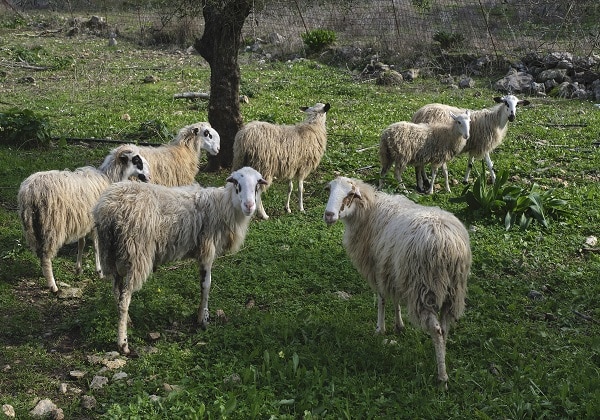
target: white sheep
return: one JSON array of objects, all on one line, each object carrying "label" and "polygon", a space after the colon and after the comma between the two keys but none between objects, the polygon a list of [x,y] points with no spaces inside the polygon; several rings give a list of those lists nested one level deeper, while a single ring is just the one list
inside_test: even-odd
[{"label": "white sheep", "polygon": [[155,147],[150,146],[140,147],[141,154],[146,158],[150,166],[150,170],[153,175],[153,183],[170,186],[192,185],[199,170],[199,162],[201,151],[205,150],[212,155],[218,154],[220,147],[220,136],[211,126],[208,122],[199,122],[180,129],[177,135],[170,143]]},{"label": "white sheep", "polygon": [[198,322],[204,330],[209,320],[208,299],[211,283],[211,268],[215,259],[223,254],[236,252],[243,244],[251,218],[255,211],[258,188],[266,183],[261,174],[252,168],[244,167],[232,173],[227,179],[227,185],[223,188],[202,188],[197,184],[179,187],[167,187],[159,185],[136,183],[120,183],[112,185],[103,193],[93,211],[99,242],[102,268],[105,274],[113,276],[113,290],[117,303],[119,314],[117,345],[122,354],[129,354],[127,335],[128,310],[133,292],[140,290],[153,269],[164,263],[185,258],[196,258],[199,265],[201,289],[201,301],[198,313]]},{"label": "white sheep", "polygon": [[382,168],[381,169],[379,186],[382,187],[387,173],[393,164],[395,164],[395,177],[402,187],[402,174],[408,165],[414,165],[417,178],[417,189],[423,192],[423,182],[427,176],[420,176],[424,171],[424,164],[431,163],[432,173],[431,182],[426,192],[429,194],[433,193],[434,183],[438,168],[441,167],[445,177],[445,190],[450,191],[447,168],[446,163],[461,152],[470,134],[470,111],[462,113],[459,109],[458,115],[452,112],[448,112],[449,119],[442,122],[416,124],[404,121],[392,124],[383,131],[380,138],[379,155]]},{"label": "white sheep", "polygon": [[[99,168],[87,166],[79,168],[74,171],[64,170],[53,170],[34,173],[23,181],[18,192],[18,211],[26,241],[31,249],[40,259],[43,274],[51,291],[56,293],[58,289],[53,273],[52,260],[64,244],[78,241],[76,272],[80,273],[82,269],[82,256],[85,243],[85,236],[91,233],[93,229],[92,209],[103,190],[111,183],[126,180],[134,175],[143,181],[149,181],[150,175],[148,163],[140,154],[138,146],[132,145],[122,145],[112,150]],[[92,235],[94,239],[97,273],[102,276],[98,254],[96,236]]]},{"label": "white sheep", "polygon": [[445,362],[446,346],[450,325],[461,317],[464,311],[468,277],[472,259],[468,234],[464,226],[454,215],[437,207],[426,207],[414,203],[402,195],[387,195],[358,180],[339,177],[329,183],[330,193],[323,219],[329,226],[341,220],[345,226],[343,244],[355,267],[377,294],[378,304],[377,333],[385,333],[384,307],[386,298],[391,298],[395,311],[395,330],[399,333],[404,327],[400,311],[400,304],[406,305],[410,319],[413,323],[429,333],[433,341],[436,355],[438,378],[445,386],[448,379]]},{"label": "white sheep", "polygon": [[[305,121],[292,125],[278,125],[260,121],[254,121],[247,124],[239,130],[235,137],[233,149],[233,170],[245,166],[252,166],[262,173],[269,186],[276,177],[289,180],[288,194],[285,209],[290,214],[290,200],[293,188],[293,180],[298,179],[298,195],[300,212],[304,212],[303,200],[304,180],[319,164],[326,148],[327,139],[326,128],[326,114],[330,108],[330,104],[317,103],[313,106],[299,108],[306,113]],[[257,199],[258,215],[264,219],[268,219],[261,198],[260,193]],[[264,185],[259,193],[264,192],[268,187]]]},{"label": "white sheep", "polygon": [[[509,121],[514,121],[516,117],[517,107],[529,105],[529,100],[519,100],[515,95],[506,95],[502,97],[494,97],[494,101],[499,104],[489,108],[471,111],[471,135],[461,153],[469,153],[469,160],[463,182],[468,182],[475,157],[485,159],[493,184],[496,178],[490,153],[500,145],[506,135]],[[427,123],[447,121],[449,112],[460,112],[459,108],[437,103],[426,105],[417,110],[411,119],[413,123]]]}]

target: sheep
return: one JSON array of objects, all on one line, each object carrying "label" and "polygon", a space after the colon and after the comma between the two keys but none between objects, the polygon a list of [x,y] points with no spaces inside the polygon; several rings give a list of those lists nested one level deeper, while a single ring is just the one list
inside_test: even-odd
[{"label": "sheep", "polygon": [[[254,121],[247,124],[239,130],[235,137],[233,149],[233,169],[237,169],[243,166],[252,166],[262,173],[269,185],[276,176],[290,181],[285,209],[291,214],[290,201],[293,188],[293,180],[298,179],[298,189],[299,211],[304,212],[303,200],[304,180],[319,164],[325,151],[327,139],[326,128],[326,114],[330,108],[330,103],[317,103],[313,106],[299,108],[306,113],[305,121],[292,125],[278,125],[260,121]],[[257,198],[258,215],[263,219],[268,219],[260,195],[269,187],[263,186]]]},{"label": "sheep", "polygon": [[153,175],[153,183],[169,186],[178,186],[192,184],[199,170],[199,160],[202,148],[210,154],[214,155],[218,154],[220,147],[220,136],[211,126],[208,122],[199,122],[180,129],[177,135],[170,143],[155,147],[148,146],[140,147],[141,154],[146,158],[150,165],[150,170]]},{"label": "sheep", "polygon": [[[496,178],[490,153],[500,145],[506,135],[509,121],[514,121],[516,117],[517,106],[525,106],[531,103],[527,100],[519,100],[515,95],[506,95],[492,98],[499,104],[489,108],[471,111],[471,135],[461,153],[469,153],[469,159],[467,169],[463,180],[464,184],[468,182],[473,163],[475,158],[483,158],[487,165],[493,184]],[[459,109],[448,105],[434,103],[426,105],[417,110],[411,119],[413,123],[430,123],[436,121],[448,121],[448,112],[459,112]]]},{"label": "sheep", "polygon": [[411,321],[429,333],[433,341],[436,356],[438,380],[446,387],[448,378],[445,362],[445,353],[450,325],[461,317],[464,311],[468,277],[472,259],[469,236],[464,226],[454,215],[437,207],[428,207],[416,204],[401,195],[388,195],[359,180],[339,177],[329,183],[330,193],[323,218],[327,225],[332,225],[341,219],[345,227],[343,244],[354,266],[377,294],[378,312],[376,333],[384,334],[386,330],[384,314],[385,300],[391,298],[395,311],[395,331],[400,332],[404,328],[399,305],[405,303]]},{"label": "sheep", "polygon": [[445,178],[446,191],[450,191],[446,162],[450,160],[462,150],[470,134],[470,111],[456,114],[449,112],[449,121],[429,124],[425,123],[417,124],[404,121],[392,124],[383,131],[380,138],[379,154],[381,169],[379,187],[383,187],[385,177],[391,166],[395,163],[395,177],[402,187],[402,175],[407,165],[414,165],[417,178],[417,187],[418,191],[423,191],[423,180],[427,180],[426,176],[419,176],[424,172],[423,168],[426,163],[430,163],[432,168],[432,179],[426,194],[432,194],[437,170],[441,165]]},{"label": "sheep", "polygon": [[244,167],[232,173],[227,179],[227,185],[223,188],[202,188],[198,184],[176,187],[137,183],[120,183],[110,186],[101,196],[93,211],[100,247],[101,265],[104,273],[113,277],[113,290],[119,313],[117,345],[121,354],[129,354],[127,331],[128,310],[133,292],[140,290],[151,272],[160,265],[172,261],[187,258],[196,258],[199,266],[201,289],[201,300],[198,313],[198,324],[205,330],[209,321],[208,298],[211,285],[211,268],[215,259],[223,254],[237,252],[244,241],[251,218],[257,207],[256,199],[259,187],[266,183],[261,174],[252,168]]},{"label": "sheep", "polygon": [[78,275],[82,270],[82,256],[85,243],[85,236],[91,232],[94,239],[97,272],[102,277],[95,236],[92,231],[93,225],[91,210],[102,192],[110,183],[125,180],[132,176],[136,176],[141,180],[147,182],[150,178],[148,162],[140,155],[139,147],[132,145],[122,145],[112,150],[99,168],[88,166],[79,168],[74,171],[64,170],[53,170],[34,173],[22,182],[17,195],[18,205],[18,212],[26,241],[33,252],[40,258],[42,271],[51,292],[56,293],[58,289],[53,273],[52,260],[64,244],[78,241],[76,268]]}]

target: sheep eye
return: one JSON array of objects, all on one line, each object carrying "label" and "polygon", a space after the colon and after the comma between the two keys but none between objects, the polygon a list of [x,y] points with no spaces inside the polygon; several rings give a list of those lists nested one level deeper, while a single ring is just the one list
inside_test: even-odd
[{"label": "sheep eye", "polygon": [[132,158],[132,162],[138,169],[142,170],[143,168],[143,163],[141,157],[138,155],[137,155]]},{"label": "sheep eye", "polygon": [[209,130],[205,130],[204,132],[204,136],[212,139],[212,135],[210,134]]}]

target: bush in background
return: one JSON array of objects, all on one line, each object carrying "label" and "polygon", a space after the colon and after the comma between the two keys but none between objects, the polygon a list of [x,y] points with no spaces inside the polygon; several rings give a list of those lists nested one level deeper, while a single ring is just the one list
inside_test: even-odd
[{"label": "bush in background", "polygon": [[47,118],[36,114],[31,110],[12,108],[6,111],[0,112],[0,144],[16,146],[21,147],[25,146],[30,147],[49,147],[51,138],[49,131],[49,122]]}]

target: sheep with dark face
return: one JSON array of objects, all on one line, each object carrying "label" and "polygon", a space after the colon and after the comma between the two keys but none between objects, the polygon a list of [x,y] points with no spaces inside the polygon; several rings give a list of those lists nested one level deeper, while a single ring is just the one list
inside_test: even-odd
[{"label": "sheep with dark face", "polygon": [[[330,104],[318,103],[311,107],[304,107],[300,109],[306,113],[305,121],[292,125],[278,125],[260,121],[254,121],[247,124],[239,130],[235,137],[233,149],[233,170],[245,166],[252,166],[263,174],[268,184],[261,188],[261,193],[265,191],[275,177],[288,180],[289,184],[287,199],[285,207],[286,211],[290,213],[290,200],[293,188],[293,180],[298,179],[298,198],[300,211],[304,212],[303,200],[304,180],[319,164],[325,152],[327,140],[326,125],[326,115],[330,108]],[[258,213],[261,218],[268,219],[259,193],[258,202]]]},{"label": "sheep with dark face", "polygon": [[383,185],[385,177],[391,166],[395,164],[395,177],[402,187],[402,175],[407,165],[414,165],[417,176],[417,189],[423,192],[424,186],[423,182],[427,176],[420,177],[426,164],[431,164],[432,172],[432,177],[429,188],[425,191],[429,194],[433,193],[434,183],[438,168],[441,167],[445,177],[445,189],[450,192],[447,167],[447,163],[463,149],[470,135],[470,112],[459,113],[448,112],[448,119],[441,122],[417,124],[405,121],[392,124],[383,131],[380,138],[379,156],[381,164],[380,183],[380,189]]},{"label": "sheep with dark face", "polygon": [[446,346],[450,324],[461,317],[464,311],[468,277],[472,260],[468,233],[462,223],[452,214],[436,207],[421,206],[400,195],[390,195],[376,191],[373,187],[355,179],[339,177],[329,183],[330,193],[323,219],[329,226],[341,220],[345,227],[343,244],[353,264],[378,296],[377,333],[385,333],[384,305],[387,298],[391,299],[395,310],[395,329],[400,332],[404,327],[400,311],[400,304],[406,305],[410,320],[431,335],[435,349],[439,382],[446,384],[448,378],[445,361]]},{"label": "sheep with dark face", "polygon": [[261,174],[252,168],[244,167],[232,173],[227,179],[227,186],[220,188],[202,188],[198,184],[179,187],[167,187],[159,185],[136,183],[124,183],[114,184],[103,193],[93,211],[99,241],[102,270],[113,277],[113,290],[117,303],[119,315],[117,344],[119,351],[125,354],[129,353],[127,334],[128,309],[134,292],[140,290],[153,269],[168,262],[186,258],[197,259],[200,271],[201,297],[197,320],[204,330],[209,322],[208,298],[211,285],[211,268],[215,259],[223,254],[237,252],[244,241],[251,218],[257,208],[256,199],[259,187],[266,183]]},{"label": "sheep with dark face", "polygon": [[[85,243],[85,236],[92,233],[93,227],[92,209],[102,192],[113,182],[124,181],[132,176],[148,182],[150,175],[148,163],[140,154],[139,148],[134,145],[123,145],[111,151],[99,168],[89,167],[78,168],[74,171],[64,170],[53,170],[34,173],[22,182],[17,197],[19,215],[27,244],[40,259],[43,273],[51,292],[57,292],[58,288],[53,274],[52,260],[64,244],[78,241],[76,270],[79,274],[82,269],[82,256]],[[102,276],[97,249],[97,241],[93,234],[96,251],[96,271]]]},{"label": "sheep with dark face", "polygon": [[220,136],[211,126],[208,122],[199,122],[182,128],[171,142],[157,147],[145,146],[140,148],[140,152],[148,161],[153,178],[153,183],[170,186],[192,185],[199,170],[199,161],[202,149],[211,155],[217,155],[220,149]]},{"label": "sheep with dark face", "polygon": [[[508,126],[508,122],[512,122],[516,119],[517,107],[529,105],[530,101],[518,99],[515,95],[506,95],[502,97],[494,97],[494,101],[498,103],[494,107],[471,111],[471,136],[460,153],[469,153],[469,159],[463,182],[468,182],[475,157],[485,159],[493,184],[496,178],[490,153],[500,145],[506,136]],[[443,104],[434,103],[426,105],[417,110],[412,118],[412,123],[429,123],[449,121],[449,113],[462,112],[459,108]]]}]

